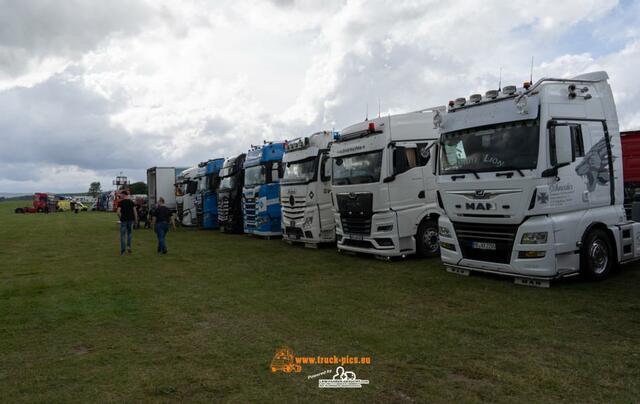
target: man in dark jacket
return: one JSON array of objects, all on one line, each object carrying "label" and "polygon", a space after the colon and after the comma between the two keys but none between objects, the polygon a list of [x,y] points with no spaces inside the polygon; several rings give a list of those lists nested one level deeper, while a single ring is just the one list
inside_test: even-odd
[{"label": "man in dark jacket", "polygon": [[129,199],[129,193],[126,191],[122,191],[122,200],[118,203],[117,213],[120,220],[120,254],[124,256],[125,250],[131,255],[132,250],[131,246],[132,240],[133,225],[138,221],[137,213],[134,202]]}]

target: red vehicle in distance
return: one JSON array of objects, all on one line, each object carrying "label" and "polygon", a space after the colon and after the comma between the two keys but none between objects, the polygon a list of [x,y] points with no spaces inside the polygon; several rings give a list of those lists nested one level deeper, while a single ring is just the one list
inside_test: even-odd
[{"label": "red vehicle in distance", "polygon": [[57,209],[57,203],[56,198],[52,195],[45,193],[35,193],[33,199],[32,206],[23,207],[19,207],[15,209],[15,213],[21,214],[26,213],[46,213],[55,212]]}]

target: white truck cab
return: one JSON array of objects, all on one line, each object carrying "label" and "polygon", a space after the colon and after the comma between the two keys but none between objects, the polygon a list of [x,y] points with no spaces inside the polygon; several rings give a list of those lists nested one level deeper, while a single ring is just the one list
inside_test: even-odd
[{"label": "white truck cab", "polygon": [[194,166],[181,172],[177,178],[176,182],[176,186],[178,189],[178,195],[176,199],[178,209],[178,217],[183,226],[197,226],[197,212],[196,201],[199,185],[199,179],[203,176],[201,167],[197,166]]},{"label": "white truck cab", "polygon": [[416,253],[422,256],[434,256],[439,253],[437,221],[441,212],[436,203],[435,186],[434,146],[438,139],[438,132],[433,123],[433,118],[437,108],[409,113],[380,117],[347,127],[340,134],[330,148],[330,156],[332,160],[332,200],[334,204],[338,250],[365,253],[384,258],[400,257]]},{"label": "white truck cab", "polygon": [[329,156],[329,147],[333,139],[333,133],[328,131],[315,133],[308,137],[299,138],[286,142],[283,159],[284,175],[280,182],[280,193],[282,212],[282,218],[283,240],[290,242],[300,242],[309,247],[316,247],[322,243],[335,243],[335,224],[331,200],[331,164]]},{"label": "white truck cab", "polygon": [[514,276],[517,283],[548,287],[550,280],[580,274],[595,280],[606,278],[615,264],[632,260],[640,257],[640,224],[627,221],[623,205],[622,156],[617,114],[606,72],[595,72],[568,79],[545,78],[520,88],[510,86],[450,102],[448,112],[437,116],[434,122],[441,130],[437,183],[439,201],[446,214],[440,217],[439,228],[442,261],[449,271],[467,275],[471,270]]}]

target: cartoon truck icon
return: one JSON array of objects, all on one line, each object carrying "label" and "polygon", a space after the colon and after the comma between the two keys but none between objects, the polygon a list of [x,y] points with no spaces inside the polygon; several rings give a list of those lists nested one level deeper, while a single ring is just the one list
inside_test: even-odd
[{"label": "cartoon truck icon", "polygon": [[277,349],[270,366],[273,373],[280,371],[286,373],[290,373],[294,372],[297,373],[301,372],[302,367],[298,364],[296,364],[294,359],[295,357],[293,352],[290,348],[286,347],[282,347]]}]

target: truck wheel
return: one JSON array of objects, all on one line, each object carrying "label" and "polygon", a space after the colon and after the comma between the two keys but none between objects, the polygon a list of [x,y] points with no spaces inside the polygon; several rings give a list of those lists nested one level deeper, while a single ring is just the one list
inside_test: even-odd
[{"label": "truck wheel", "polygon": [[606,279],[610,273],[614,265],[614,258],[613,249],[609,238],[603,230],[599,229],[595,229],[589,233],[581,250],[581,260],[580,271],[583,277],[589,280],[598,281]]},{"label": "truck wheel", "polygon": [[16,208],[14,212],[17,214],[24,214],[24,212],[23,208]]},{"label": "truck wheel", "polygon": [[42,208],[38,208],[37,211],[37,213],[43,213],[44,210]]},{"label": "truck wheel", "polygon": [[440,255],[440,249],[438,237],[438,230],[437,221],[428,220],[424,220],[420,225],[416,236],[417,254],[422,257],[434,257]]}]

